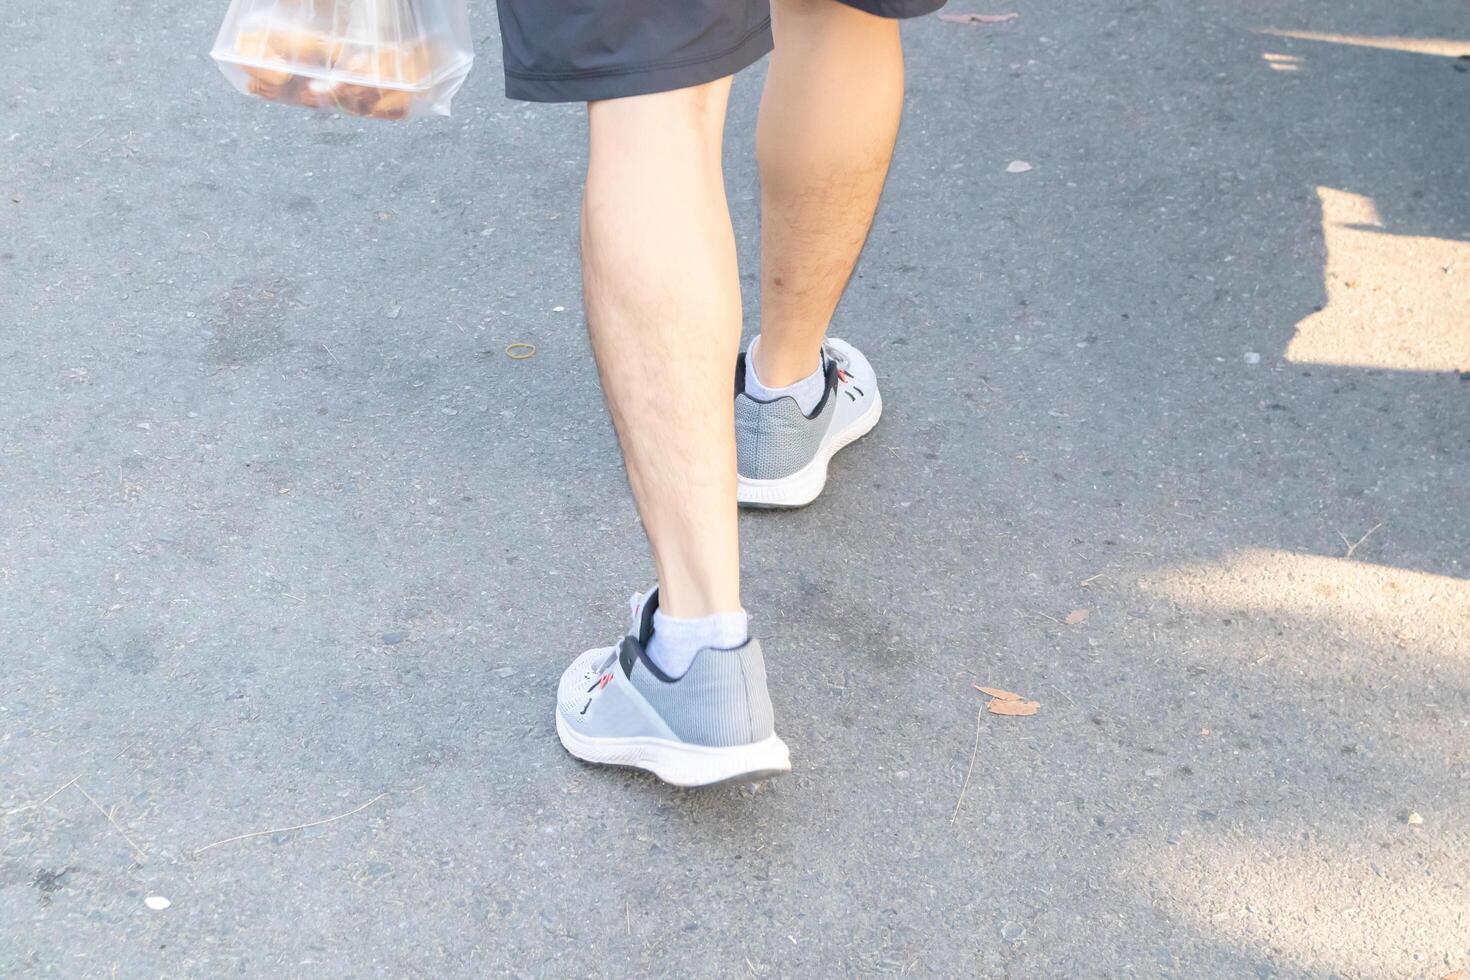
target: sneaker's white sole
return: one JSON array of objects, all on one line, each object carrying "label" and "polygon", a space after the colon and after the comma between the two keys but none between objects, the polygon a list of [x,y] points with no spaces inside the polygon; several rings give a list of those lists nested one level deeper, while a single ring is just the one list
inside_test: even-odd
[{"label": "sneaker's white sole", "polygon": [[881,392],[875,391],[872,404],[835,437],[821,445],[812,460],[794,474],[780,479],[750,479],[743,476],[738,478],[737,499],[742,506],[757,508],[800,508],[810,503],[823,491],[831,458],[839,451],[865,435],[875,427],[882,414]]},{"label": "sneaker's white sole", "polygon": [[651,772],[665,782],[682,787],[710,786],[725,782],[755,780],[789,772],[791,768],[788,746],[776,735],[748,745],[725,747],[699,746],[650,737],[597,738],[584,735],[565,722],[561,712],[556,713],[557,735],[569,753],[585,762],[638,768]]}]

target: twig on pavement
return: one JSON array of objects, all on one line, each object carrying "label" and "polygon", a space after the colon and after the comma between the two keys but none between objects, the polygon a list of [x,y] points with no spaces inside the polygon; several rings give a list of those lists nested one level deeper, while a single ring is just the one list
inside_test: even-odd
[{"label": "twig on pavement", "polygon": [[301,830],[334,822],[355,814],[371,806],[389,794],[382,793],[352,810],[342,814],[324,819],[287,827],[273,828],[239,835],[214,842],[199,848],[191,852],[196,856],[206,850],[220,845],[256,837]]},{"label": "twig on pavement", "polygon": [[963,801],[971,776],[978,751],[984,709],[983,707],[977,711],[975,740],[969,765],[950,822],[951,826],[955,823]]},{"label": "twig on pavement", "polygon": [[1347,547],[1344,559],[1351,559],[1357,548],[1365,542],[1374,532],[1382,527],[1384,523],[1380,522],[1370,529],[1361,537],[1355,542],[1349,542],[1345,535],[1338,529],[1337,533]]},{"label": "twig on pavement", "polygon": [[12,816],[28,810],[40,807],[69,787],[78,782],[80,775],[78,775],[49,794],[41,800],[26,804],[11,810],[3,814],[4,817]]},{"label": "twig on pavement", "polygon": [[141,857],[146,860],[147,854],[123,829],[115,820],[112,814],[105,809],[78,783],[75,788],[85,796],[134,850]]}]

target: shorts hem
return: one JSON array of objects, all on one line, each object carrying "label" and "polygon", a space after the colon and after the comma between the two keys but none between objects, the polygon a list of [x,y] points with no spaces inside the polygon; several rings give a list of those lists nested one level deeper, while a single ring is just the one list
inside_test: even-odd
[{"label": "shorts hem", "polygon": [[547,73],[524,72],[505,67],[505,89],[507,97],[515,100],[539,102],[587,102],[657,93],[699,85],[732,75],[762,58],[772,50],[771,25],[768,17],[732,47],[710,56],[664,64],[622,67],[583,72]]},{"label": "shorts hem", "polygon": [[838,0],[846,5],[880,17],[891,19],[905,19],[923,16],[938,10],[944,6],[947,0]]}]

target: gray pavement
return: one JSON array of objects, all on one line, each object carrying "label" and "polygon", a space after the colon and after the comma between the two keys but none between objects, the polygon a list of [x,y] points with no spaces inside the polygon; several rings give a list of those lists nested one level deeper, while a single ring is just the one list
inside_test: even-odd
[{"label": "gray pavement", "polygon": [[[874,435],[838,458],[829,492],[806,512],[744,517],[748,603],[765,646],[795,774],[760,787],[692,793],[574,763],[554,739],[552,690],[567,659],[621,629],[627,595],[651,577],[584,339],[575,259],[582,110],[504,102],[492,8],[475,3],[480,60],[450,119],[387,125],[264,106],[233,93],[206,57],[223,4],[0,0],[0,393],[0,976],[589,976],[1438,977],[1470,966],[1470,381],[1470,310],[1470,79],[1464,6],[1454,0],[1022,3],[1011,25],[910,24],[910,99],[901,147],[870,245],[837,322],[877,365],[888,411]],[[754,270],[757,190],[750,141],[761,68],[736,81],[728,154],[729,186],[746,268]],[[1033,718],[982,717],[975,683],[1011,688],[1042,702]],[[518,340],[538,346],[524,362],[502,353]]]}]

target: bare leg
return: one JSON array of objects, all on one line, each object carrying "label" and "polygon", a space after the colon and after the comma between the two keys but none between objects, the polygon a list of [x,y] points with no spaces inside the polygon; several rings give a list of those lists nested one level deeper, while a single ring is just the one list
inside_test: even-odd
[{"label": "bare leg", "polygon": [[876,17],[832,0],[772,0],[775,46],[760,108],[757,132],[757,151],[762,185],[762,312],[760,342],[755,352],[757,374],[766,385],[779,388],[805,377],[817,367],[823,336],[868,232],[884,182],[897,133],[903,94],[903,65],[897,21]]},{"label": "bare leg", "polygon": [[589,104],[590,151],[582,218],[583,277],[590,332],[605,395],[623,451],[629,479],[657,566],[661,609],[670,616],[697,617],[740,609],[734,432],[731,368],[738,352],[741,312],[735,243],[725,196],[720,157],[730,79],[687,89]]}]

